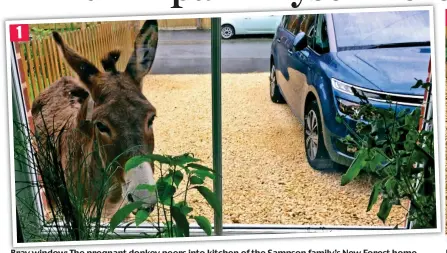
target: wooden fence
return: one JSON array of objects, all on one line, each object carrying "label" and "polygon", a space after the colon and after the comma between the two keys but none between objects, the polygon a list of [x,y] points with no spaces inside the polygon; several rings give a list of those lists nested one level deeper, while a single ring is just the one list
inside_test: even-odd
[{"label": "wooden fence", "polygon": [[59,29],[57,30],[69,29],[73,30],[85,28],[99,24],[100,22],[75,22],[73,23],[49,23],[35,24],[31,24],[30,27],[31,29],[35,28],[44,29],[50,29],[54,30]]},{"label": "wooden fence", "polygon": [[[63,76],[76,76],[76,74],[68,65],[59,52],[55,42],[51,36],[33,38],[28,42],[23,42],[15,43],[16,57],[20,71],[19,75],[27,111],[27,116],[29,120],[31,130],[33,127],[31,113],[31,106],[33,101],[44,89]],[[113,22],[99,23],[80,30],[70,31],[65,31],[60,33],[65,42],[71,47],[98,67],[102,69],[100,61],[105,54],[112,50],[117,49],[121,50],[121,56],[117,64],[118,70],[124,70],[128,60],[133,50],[134,41],[140,27],[139,22],[131,21],[124,22]]]},{"label": "wooden fence", "polygon": [[[66,43],[80,54],[96,65],[99,68],[101,68],[100,60],[109,51],[115,49],[121,50],[121,57],[117,64],[118,69],[123,70],[133,50],[133,43],[136,36],[140,24],[133,22],[109,22],[88,27],[82,30],[68,31],[60,33]],[[27,85],[27,92],[31,103],[40,92],[61,77],[67,75],[76,76],[74,72],[60,55],[52,36],[46,36],[42,38],[33,39],[29,42],[23,42],[18,44],[18,49],[20,56],[19,61],[22,61],[24,76],[23,78]]]},{"label": "wooden fence", "polygon": [[209,18],[199,18],[195,19],[171,19],[159,20],[159,25],[160,29],[183,29],[187,28],[198,29],[210,29],[211,27],[211,19]]}]

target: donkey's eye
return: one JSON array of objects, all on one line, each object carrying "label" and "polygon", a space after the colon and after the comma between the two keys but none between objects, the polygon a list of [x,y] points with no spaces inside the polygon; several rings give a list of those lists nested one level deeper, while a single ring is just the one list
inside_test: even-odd
[{"label": "donkey's eye", "polygon": [[101,132],[105,133],[110,134],[110,130],[107,126],[100,122],[98,122],[97,121],[96,126],[100,132]]},{"label": "donkey's eye", "polygon": [[156,116],[155,115],[151,117],[148,122],[148,127],[152,127],[153,123],[154,120]]}]

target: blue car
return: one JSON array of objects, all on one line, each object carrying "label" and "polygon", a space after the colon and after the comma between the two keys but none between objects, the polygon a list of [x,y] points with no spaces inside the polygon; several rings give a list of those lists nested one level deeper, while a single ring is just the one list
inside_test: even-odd
[{"label": "blue car", "polygon": [[336,114],[344,115],[348,124],[355,126],[355,121],[350,117],[358,110],[360,99],[354,95],[352,89],[368,97],[371,104],[378,107],[390,107],[388,98],[395,104],[398,111],[407,108],[411,110],[421,106],[424,98],[424,89],[411,89],[417,79],[426,80],[427,66],[430,59],[430,11],[397,11],[395,12],[374,12],[290,15],[284,16],[276,32],[271,48],[270,97],[274,103],[287,103],[294,114],[303,125],[306,155],[310,165],[316,170],[327,170],[350,165],[354,158],[354,150],[350,150],[339,140],[348,134],[346,126],[336,121]]}]

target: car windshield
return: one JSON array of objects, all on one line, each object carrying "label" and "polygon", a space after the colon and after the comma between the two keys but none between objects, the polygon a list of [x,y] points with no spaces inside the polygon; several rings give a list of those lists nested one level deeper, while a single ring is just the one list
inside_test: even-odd
[{"label": "car windshield", "polygon": [[410,46],[428,44],[430,40],[430,32],[429,11],[407,11],[385,12],[353,13],[342,13],[332,14],[334,23],[337,46],[339,50],[346,50],[364,48],[371,48],[384,47],[392,45]]}]

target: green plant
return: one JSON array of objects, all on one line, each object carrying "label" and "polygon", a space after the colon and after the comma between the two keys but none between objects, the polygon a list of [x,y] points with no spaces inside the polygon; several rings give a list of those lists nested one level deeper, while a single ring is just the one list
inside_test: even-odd
[{"label": "green plant", "polygon": [[[189,154],[178,156],[149,155],[133,157],[125,165],[126,172],[143,161],[159,162],[160,177],[154,186],[148,185],[140,185],[137,189],[157,192],[158,200],[155,217],[151,217],[148,211],[140,208],[145,202],[134,202],[120,208],[112,218],[110,223],[104,223],[103,212],[108,193],[112,187],[113,164],[119,157],[115,158],[110,164],[103,165],[99,164],[93,174],[86,173],[87,160],[92,160],[100,161],[99,154],[100,148],[96,142],[92,151],[81,154],[75,152],[77,143],[69,143],[66,157],[69,165],[75,169],[71,171],[64,171],[58,146],[63,132],[69,135],[69,131],[62,129],[58,130],[49,128],[45,124],[45,129],[41,129],[38,134],[32,133],[26,124],[14,122],[14,155],[16,166],[16,195],[19,217],[21,224],[28,224],[22,227],[27,241],[61,241],[102,240],[116,237],[113,232],[117,226],[123,222],[132,211],[137,210],[134,222],[138,226],[146,220],[150,220],[158,232],[152,237],[168,237],[189,236],[189,223],[188,218],[193,220],[210,236],[212,232],[212,227],[208,218],[200,215],[189,215],[193,210],[187,202],[188,191],[193,190],[198,191],[216,212],[220,217],[221,213],[221,206],[216,196],[205,184],[206,179],[214,180],[216,176],[213,170],[197,163],[201,161]],[[38,200],[40,189],[44,189],[46,200],[50,199],[47,212],[51,216],[51,220],[45,219],[34,206]],[[37,188],[36,195],[27,195],[23,193],[32,188]],[[40,176],[37,182],[30,179],[29,175]],[[86,196],[83,192],[96,192]],[[183,181],[185,188],[178,188]]]},{"label": "green plant", "polygon": [[[397,106],[389,101],[389,107],[385,109],[372,106],[366,97],[353,90],[353,91],[361,101],[357,111],[351,117],[358,121],[354,129],[349,126],[343,116],[337,116],[337,122],[346,124],[349,134],[341,140],[351,149],[356,150],[355,159],[341,179],[341,184],[346,185],[352,181],[363,171],[377,176],[378,180],[373,186],[368,205],[367,211],[371,210],[381,196],[382,200],[377,216],[385,223],[393,206],[401,206],[407,210],[407,218],[415,224],[412,228],[431,228],[436,227],[435,165],[434,160],[433,132],[418,128],[421,117],[421,112],[420,108],[411,111],[407,109],[398,111]],[[414,88],[421,88],[429,89],[431,84],[418,80]],[[403,200],[410,200],[410,209],[402,205]]]},{"label": "green plant", "polygon": [[40,39],[45,38],[47,36],[51,35],[52,31],[51,29],[47,29],[36,27],[32,27],[30,33],[31,31],[31,35],[33,35],[33,37]]},{"label": "green plant", "polygon": [[30,32],[33,37],[33,38],[42,39],[47,38],[45,37],[50,36],[53,31],[64,32],[76,31],[81,29],[81,28],[76,26],[72,23],[68,24],[64,27],[58,27],[55,23],[53,28],[41,28],[37,26],[32,26],[30,30]]},{"label": "green plant", "polygon": [[[45,124],[45,128],[40,130],[38,134],[31,132],[27,125],[19,122],[14,122],[15,133],[14,138],[14,158],[16,166],[16,198],[18,206],[19,219],[28,225],[22,227],[28,241],[68,241],[91,240],[104,240],[109,234],[101,222],[102,214],[107,195],[112,185],[112,163],[104,167],[99,166],[93,174],[88,172],[86,162],[90,158],[95,157],[99,158],[99,146],[95,143],[93,151],[80,154],[74,154],[74,147],[78,143],[72,143],[68,146],[67,163],[75,166],[71,172],[63,169],[59,148],[60,141],[64,129],[58,130],[50,128]],[[40,190],[44,190],[45,198],[48,202],[47,209],[41,210],[49,217],[42,216],[34,206],[38,202]],[[36,195],[24,197],[23,192],[34,187],[37,193]],[[34,181],[30,179],[29,175],[37,176],[38,180]],[[84,192],[93,192],[98,193],[85,196]],[[69,130],[65,130],[65,134],[69,134]]]},{"label": "green plant", "polygon": [[[137,210],[134,221],[127,224],[127,226],[134,222],[137,227],[147,220],[158,232],[152,237],[186,237],[190,236],[190,226],[188,218],[196,221],[199,226],[207,235],[211,235],[212,231],[212,227],[210,221],[206,217],[198,215],[191,215],[193,209],[188,203],[188,192],[191,190],[197,190],[201,195],[214,210],[218,216],[221,216],[221,206],[214,192],[205,186],[205,180],[208,179],[214,180],[216,176],[213,170],[197,163],[199,159],[194,158],[191,154],[187,153],[179,156],[169,156],[153,154],[149,155],[133,157],[125,164],[125,170],[127,171],[144,162],[157,162],[160,176],[155,185],[139,185],[136,190],[146,190],[150,192],[155,192],[157,196],[157,202],[155,210],[152,216],[148,211],[141,208],[145,203],[142,201],[133,202],[119,209],[112,218],[110,224],[110,230],[114,231],[117,226],[123,222],[133,210]],[[183,181],[185,186],[184,189],[179,187]],[[179,188],[184,190],[179,192]]]}]

